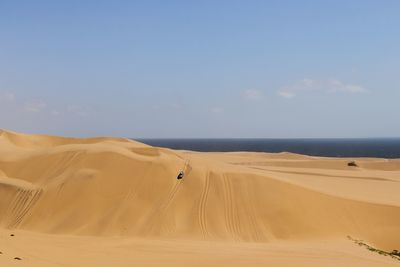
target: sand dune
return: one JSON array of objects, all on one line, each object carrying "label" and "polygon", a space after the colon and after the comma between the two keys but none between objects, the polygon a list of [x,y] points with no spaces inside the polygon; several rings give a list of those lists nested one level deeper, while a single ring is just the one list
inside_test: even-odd
[{"label": "sand dune", "polygon": [[[252,265],[272,264],[278,266],[321,264],[326,267],[338,255],[345,255],[334,266],[396,266],[397,262],[357,247],[345,238],[349,235],[363,240],[376,247],[387,250],[400,249],[400,160],[355,159],[359,167],[347,167],[348,159],[321,158],[285,153],[274,154],[260,153],[202,153],[156,148],[123,138],[96,138],[80,139],[22,134],[1,130],[0,138],[0,231],[3,235],[0,244],[0,251],[20,252],[34,264],[53,266],[110,266],[104,255],[92,258],[82,255],[83,262],[63,261],[63,252],[80,253],[74,247],[74,242],[86,244],[110,244],[96,247],[103,253],[111,253],[109,259],[114,259],[118,266],[128,266],[115,259],[119,255],[125,257],[141,257],[144,265],[157,266],[157,262],[145,260],[171,253],[171,266],[185,265],[199,257],[209,257],[208,265],[220,266],[228,262],[230,253],[236,254],[237,261],[229,264],[245,265],[247,258]],[[55,255],[44,255],[54,242],[65,248],[59,251],[54,247]],[[187,247],[186,255],[181,259],[178,246]],[[187,174],[182,181],[175,178],[181,169]],[[155,246],[151,251],[141,251],[138,247]],[[7,237],[10,232],[18,233],[18,240]],[[0,263],[8,262],[5,255],[0,255]],[[321,261],[313,261],[318,250]],[[23,260],[19,265],[34,266]],[[128,248],[134,250],[134,254],[124,253]],[[38,247],[29,252],[29,245]],[[93,255],[97,252],[93,248],[88,254]],[[297,258],[288,258],[291,252]],[[128,259],[124,262],[135,262]]]}]

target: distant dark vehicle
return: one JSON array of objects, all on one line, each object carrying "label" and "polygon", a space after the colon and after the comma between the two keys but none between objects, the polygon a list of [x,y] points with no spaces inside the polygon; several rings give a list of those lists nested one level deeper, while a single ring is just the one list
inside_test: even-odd
[{"label": "distant dark vehicle", "polygon": [[184,172],[182,171],[180,171],[177,177],[178,180],[182,179],[184,176]]},{"label": "distant dark vehicle", "polygon": [[358,167],[358,166],[355,161],[352,161],[347,164],[347,165],[351,167]]}]

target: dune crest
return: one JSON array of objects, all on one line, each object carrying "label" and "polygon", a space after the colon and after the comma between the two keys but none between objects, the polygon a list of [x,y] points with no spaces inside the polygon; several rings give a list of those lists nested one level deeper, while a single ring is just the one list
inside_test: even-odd
[{"label": "dune crest", "polygon": [[[310,240],[343,239],[350,235],[385,249],[398,249],[400,245],[400,202],[395,193],[399,187],[399,162],[376,159],[358,159],[361,168],[352,169],[345,165],[347,160],[311,157],[284,153],[277,154],[255,153],[198,153],[157,148],[122,138],[93,138],[83,139],[21,134],[0,130],[0,227],[7,229],[19,229],[45,233],[106,236],[119,236],[248,242],[271,242],[281,240]],[[176,180],[177,175],[182,169],[185,173],[184,179]],[[386,194],[389,187],[395,192]],[[384,170],[386,164],[390,170]]]}]

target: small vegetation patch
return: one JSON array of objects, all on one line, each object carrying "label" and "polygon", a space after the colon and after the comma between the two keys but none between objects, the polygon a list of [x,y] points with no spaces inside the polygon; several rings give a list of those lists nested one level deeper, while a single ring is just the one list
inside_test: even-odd
[{"label": "small vegetation patch", "polygon": [[400,251],[396,250],[394,250],[391,252],[389,252],[375,248],[367,244],[362,240],[358,240],[353,238],[350,236],[348,236],[348,239],[354,242],[360,246],[364,247],[370,251],[377,253],[384,256],[390,256],[390,257],[399,261],[400,261]]}]

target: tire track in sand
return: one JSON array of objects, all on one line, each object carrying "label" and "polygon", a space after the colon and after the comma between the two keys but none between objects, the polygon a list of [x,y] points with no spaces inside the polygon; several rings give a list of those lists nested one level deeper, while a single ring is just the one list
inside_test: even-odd
[{"label": "tire track in sand", "polygon": [[251,230],[251,235],[252,241],[259,242],[260,242],[266,239],[265,237],[260,230],[260,226],[257,221],[257,218],[255,208],[255,204],[252,199],[251,195],[251,191],[249,190],[249,186],[250,185],[246,184],[244,190],[245,188],[245,193],[246,195],[244,199],[246,204],[245,204],[247,208],[246,209],[247,217],[251,226],[252,232]]},{"label": "tire track in sand", "polygon": [[9,220],[7,227],[12,229],[18,227],[26,216],[31,210],[41,196],[42,190],[41,189],[37,190],[21,190],[16,194],[15,198],[12,203],[12,205],[9,214],[6,215]]},{"label": "tire track in sand", "polygon": [[183,170],[185,174],[184,178],[181,180],[177,180],[175,184],[169,193],[168,198],[167,196],[166,202],[162,209],[165,214],[166,211],[172,203],[175,198],[176,195],[181,187],[182,184],[184,180],[188,176],[191,169],[190,165],[189,164],[189,160],[186,160],[184,165]]},{"label": "tire track in sand", "polygon": [[227,174],[223,174],[224,201],[225,207],[225,218],[226,224],[228,231],[232,236],[235,240],[239,241],[240,239],[240,228],[238,224],[239,220],[236,213],[234,203],[234,199],[232,186],[230,180],[226,175]]},{"label": "tire track in sand", "polygon": [[207,229],[206,207],[207,205],[208,197],[210,186],[210,171],[207,171],[205,181],[205,185],[204,185],[199,204],[198,213],[198,220],[201,232],[203,236],[204,237],[205,237],[210,234],[209,233]]},{"label": "tire track in sand", "polygon": [[[151,226],[148,230],[151,232],[153,232],[155,226],[157,221],[166,221],[161,219],[167,212],[169,206],[170,206],[174,199],[176,194],[179,190],[181,182],[180,181],[176,181],[175,183],[169,191],[166,198],[163,200],[159,201],[159,203],[155,205],[155,206],[149,217],[148,221]],[[167,232],[172,232],[171,227],[166,226],[168,225],[163,225]]]},{"label": "tire track in sand", "polygon": [[175,196],[181,187],[182,184],[185,178],[188,176],[191,169],[190,165],[189,164],[189,160],[186,160],[183,169],[183,171],[185,174],[184,178],[181,180],[177,180],[175,184],[169,193],[168,198],[167,196],[166,202],[162,210],[164,211],[162,212],[166,212],[166,211],[172,203],[175,197]]},{"label": "tire track in sand", "polygon": [[176,181],[174,185],[170,191],[168,195],[164,204],[163,206],[162,204],[162,214],[164,214],[172,203],[175,197],[175,196],[179,190],[181,186],[180,187],[181,183],[180,181]]},{"label": "tire track in sand", "polygon": [[[166,213],[175,198],[176,195],[179,191],[183,182],[183,178],[182,180],[177,180],[169,191],[166,198],[158,203],[150,214],[147,221],[151,225],[149,229],[148,229],[150,232],[153,231],[156,222],[158,218],[162,218]],[[183,170],[185,173],[188,168],[191,169],[189,164],[189,160],[186,160],[184,164]],[[168,232],[172,232],[174,230],[168,229],[167,230]],[[188,174],[185,174],[186,178]]]}]

